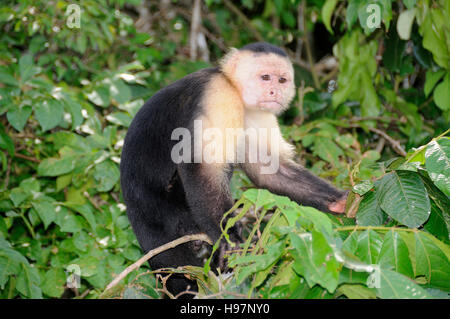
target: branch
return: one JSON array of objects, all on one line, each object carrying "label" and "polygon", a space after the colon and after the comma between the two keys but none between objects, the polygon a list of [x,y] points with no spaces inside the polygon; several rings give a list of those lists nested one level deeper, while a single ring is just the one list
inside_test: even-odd
[{"label": "branch", "polygon": [[[392,148],[395,152],[403,157],[405,157],[407,154],[398,141],[395,140],[386,133],[383,131],[376,128],[371,127],[367,127],[367,129],[381,136],[391,144]],[[348,126],[350,127],[357,128],[361,128],[361,126],[353,124],[352,124]]]},{"label": "branch", "polygon": [[375,133],[379,134],[381,136],[389,142],[393,148],[394,151],[400,155],[404,157],[407,155],[407,154],[398,141],[397,141],[392,138],[386,133],[376,128],[369,127],[368,129]]},{"label": "branch", "polygon": [[164,251],[175,247],[179,245],[190,241],[201,240],[211,245],[213,244],[210,238],[205,234],[194,234],[192,235],[186,235],[163,245],[151,250],[137,261],[129,266],[116,277],[106,288],[103,294],[110,289],[115,286],[124,278],[131,272],[137,269],[145,262],[155,256]]},{"label": "branch", "polygon": [[14,157],[22,158],[23,159],[37,163],[38,163],[42,162],[38,159],[24,155],[20,153],[16,152],[14,153]]}]

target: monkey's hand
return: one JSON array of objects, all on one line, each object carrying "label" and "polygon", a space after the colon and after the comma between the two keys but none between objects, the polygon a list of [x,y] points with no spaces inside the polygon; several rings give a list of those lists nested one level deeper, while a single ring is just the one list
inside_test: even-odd
[{"label": "monkey's hand", "polygon": [[342,197],[338,200],[329,204],[328,208],[332,213],[341,214],[345,213],[346,204],[347,198],[349,192],[347,191],[344,195],[343,197]]}]

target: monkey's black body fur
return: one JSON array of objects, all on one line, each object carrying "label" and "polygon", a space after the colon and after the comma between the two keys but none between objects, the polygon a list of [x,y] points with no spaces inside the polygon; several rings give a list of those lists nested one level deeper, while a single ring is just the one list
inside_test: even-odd
[{"label": "monkey's black body fur", "polygon": [[[187,123],[192,123],[200,111],[199,105],[205,85],[213,75],[220,71],[216,68],[210,68],[193,73],[179,80],[159,91],[143,105],[132,121],[125,139],[120,166],[122,192],[127,208],[127,214],[140,245],[144,252],[148,251],[187,234],[199,233],[205,231],[197,225],[208,225],[207,219],[202,224],[202,219],[209,216],[192,216],[192,212],[188,209],[185,188],[190,188],[189,196],[204,196],[204,184],[196,182],[196,177],[182,179],[186,185],[183,185],[176,165],[171,158],[171,150],[176,141],[171,140],[172,131],[179,127],[186,127]],[[185,265],[202,265],[202,260],[193,254],[194,243],[190,242],[164,252],[156,256],[150,260],[150,266],[155,269]],[[189,283],[193,289],[193,283],[181,277],[168,281],[168,288],[175,294],[186,289]],[[199,164],[183,165],[184,175],[194,175]]]},{"label": "monkey's black body fur", "polygon": [[[223,214],[232,207],[232,200],[229,190],[229,182],[232,172],[232,166],[215,169],[201,163],[186,163],[176,164],[171,157],[172,148],[179,141],[171,140],[172,132],[177,128],[187,128],[194,139],[193,128],[194,121],[206,112],[201,107],[215,107],[202,105],[204,95],[208,93],[207,85],[222,72],[219,68],[207,68],[191,74],[162,89],[146,102],[133,119],[125,139],[120,166],[122,192],[127,208],[127,214],[140,245],[145,253],[153,249],[187,234],[205,233],[215,242],[220,236],[220,224]],[[245,164],[241,166],[255,185],[277,194],[284,195],[301,204],[312,206],[324,211],[330,211],[329,205],[341,199],[346,193],[335,188],[330,184],[314,175],[289,159],[280,158],[280,169],[273,175],[260,175],[258,164]],[[203,259],[198,256],[199,245],[193,241],[166,251],[152,258],[149,263],[153,270],[161,268],[187,265],[202,266]],[[190,281],[181,275],[173,275],[167,282],[167,288],[174,295],[186,290],[188,285],[195,291],[195,282]],[[283,58],[288,57],[281,49],[266,43],[253,43],[241,49],[253,52],[257,55],[273,53]],[[240,237],[236,229],[232,229],[231,237],[233,241],[239,241]],[[221,259],[214,255],[213,270]]]}]

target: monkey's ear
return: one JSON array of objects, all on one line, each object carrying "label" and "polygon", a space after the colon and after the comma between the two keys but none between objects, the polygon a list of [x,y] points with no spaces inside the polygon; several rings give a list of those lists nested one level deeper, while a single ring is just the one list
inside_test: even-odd
[{"label": "monkey's ear", "polygon": [[239,58],[240,54],[239,50],[235,48],[231,48],[227,54],[220,60],[220,68],[225,75],[230,76],[234,74]]}]

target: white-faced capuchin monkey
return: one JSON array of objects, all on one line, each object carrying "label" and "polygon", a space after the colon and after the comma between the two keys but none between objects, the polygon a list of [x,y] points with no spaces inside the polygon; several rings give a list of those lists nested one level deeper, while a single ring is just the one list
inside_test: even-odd
[{"label": "white-faced capuchin monkey", "polygon": [[[314,207],[324,212],[343,213],[346,200],[346,192],[339,190],[293,161],[292,147],[281,136],[276,116],[286,109],[295,95],[294,72],[287,55],[282,49],[267,43],[253,43],[239,49],[232,49],[220,62],[219,67],[203,69],[187,76],[162,89],[147,101],[133,119],[125,139],[120,166],[122,191],[131,225],[144,252],[148,251],[187,234],[206,233],[214,243],[221,235],[220,223],[224,213],[230,209],[233,203],[229,187],[230,178],[235,167],[240,167],[257,187],[267,189],[275,194],[284,195],[302,205]],[[187,265],[202,266],[204,259],[198,255],[203,246],[197,242],[189,242],[155,256],[149,262],[152,269]],[[173,295],[187,289],[196,290],[195,283],[182,276],[172,275],[167,282],[167,288]],[[237,226],[230,234],[232,241],[242,241]],[[191,133],[180,149],[180,134],[183,130]],[[270,163],[259,158],[262,148],[270,157]],[[214,256],[216,266],[222,263]]]}]

